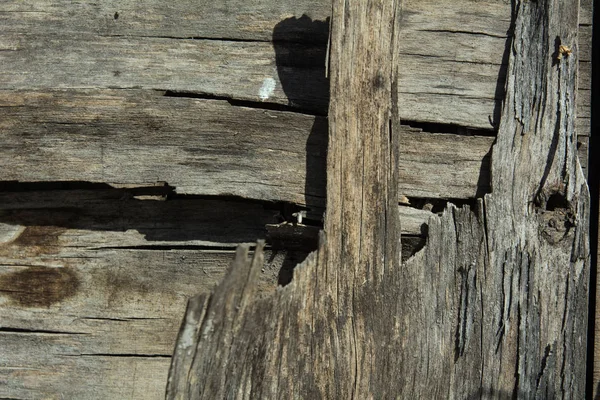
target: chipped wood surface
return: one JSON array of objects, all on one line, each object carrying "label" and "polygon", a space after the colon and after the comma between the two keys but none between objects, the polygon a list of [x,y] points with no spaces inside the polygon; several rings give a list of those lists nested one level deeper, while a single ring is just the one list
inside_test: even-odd
[{"label": "chipped wood surface", "polygon": [[[180,332],[169,379],[168,398],[208,398],[232,396],[240,398],[481,398],[584,398],[585,389],[587,304],[589,271],[589,192],[577,158],[574,97],[577,90],[577,54],[557,60],[553,54],[556,36],[569,45],[577,41],[578,1],[517,2],[513,11],[515,31],[507,74],[507,95],[491,160],[492,192],[478,201],[476,208],[448,206],[442,216],[430,218],[426,248],[399,265],[397,247],[399,235],[395,212],[397,159],[393,149],[395,124],[382,123],[393,97],[386,98],[395,80],[392,63],[396,56],[386,47],[393,43],[394,10],[390,2],[366,1],[354,7],[341,1],[333,1],[332,69],[327,202],[329,206],[319,249],[297,268],[293,282],[270,297],[255,298],[256,276],[263,261],[259,246],[251,258],[241,246],[227,276],[211,295],[202,294],[190,300]],[[383,23],[374,23],[371,6]],[[369,126],[369,135],[357,133]]]},{"label": "chipped wood surface", "polygon": [[[0,146],[3,153],[0,180],[0,349],[0,398],[162,398],[176,334],[188,296],[208,291],[223,277],[238,244],[266,237],[265,266],[258,271],[260,297],[272,292],[277,282],[289,282],[293,268],[317,242],[316,228],[281,222],[280,210],[261,203],[232,203],[226,198],[171,197],[173,190],[180,194],[229,195],[307,205],[317,223],[323,210],[326,127],[324,116],[327,108],[328,83],[323,78],[330,1],[263,2],[116,1],[88,2],[9,0],[0,2]],[[439,304],[450,304],[470,319],[473,314],[461,307],[475,295],[459,296],[456,288],[469,288],[472,270],[456,274],[452,267],[471,260],[467,244],[483,242],[479,208],[476,217],[461,209],[439,213],[439,202],[411,197],[468,199],[489,192],[489,155],[500,113],[510,37],[510,3],[505,1],[405,0],[399,40],[399,116],[410,122],[432,122],[486,130],[483,136],[436,134],[400,127],[399,201],[411,200],[412,207],[399,207],[403,260],[418,273],[411,293],[432,293],[431,282],[439,282]],[[578,52],[579,72],[576,128],[581,158],[588,144],[591,70],[591,0],[581,0]],[[459,332],[456,316],[446,309],[444,326],[431,323],[444,309],[408,301],[408,307],[422,307],[424,316],[414,328],[415,339],[432,334],[426,341],[408,344],[421,347],[451,388],[460,384],[446,373],[456,365],[442,364],[435,346],[449,332]],[[60,180],[109,183],[112,187],[55,191],[35,182]],[[472,320],[467,318],[465,334],[458,333],[457,352],[473,350]],[[442,279],[420,266],[437,259],[440,265],[450,265]],[[457,253],[442,257],[449,237],[464,242]],[[494,280],[508,293],[519,285],[516,277]],[[7,180],[32,181],[31,188],[15,192]],[[308,285],[314,274],[304,273],[294,276],[293,284]],[[460,358],[458,374],[477,363],[467,356]],[[549,346],[548,372],[556,361],[555,347]],[[490,388],[474,388],[476,395],[499,395]],[[515,321],[514,308],[508,308],[501,321]],[[172,186],[164,188],[136,188],[164,181]],[[425,240],[429,234],[429,246],[414,256]],[[440,394],[440,386],[423,389]],[[427,371],[420,365],[408,372]],[[454,297],[445,300],[441,288]],[[498,380],[511,381],[508,372]],[[508,340],[498,348],[511,347]],[[136,187],[132,192],[118,187]]]},{"label": "chipped wood surface", "polygon": [[[327,119],[322,117],[282,111],[256,109],[232,105],[225,101],[170,97],[152,91],[134,90],[54,90],[50,91],[0,91],[0,179],[4,181],[78,181],[138,185],[166,182],[180,194],[209,195],[232,195],[268,201],[287,201],[315,208],[324,206]],[[464,136],[452,134],[431,135],[404,126],[401,137],[403,161],[399,167],[400,193],[405,196],[431,198],[470,198],[489,190],[488,155],[494,138],[487,136]]]}]

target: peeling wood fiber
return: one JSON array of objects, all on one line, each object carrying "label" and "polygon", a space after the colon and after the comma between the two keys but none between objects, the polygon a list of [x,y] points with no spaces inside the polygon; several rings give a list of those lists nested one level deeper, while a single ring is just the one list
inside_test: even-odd
[{"label": "peeling wood fiber", "polygon": [[[359,3],[333,2],[331,61],[330,149],[328,155],[328,211],[319,249],[298,267],[293,282],[270,297],[254,299],[254,277],[262,262],[260,242],[252,259],[241,246],[225,280],[210,295],[203,294],[190,301],[179,336],[169,379],[168,398],[389,398],[584,398],[585,389],[586,334],[589,268],[589,192],[577,157],[575,123],[576,118],[578,1],[515,2],[513,13],[514,37],[510,44],[505,101],[491,163],[492,192],[479,200],[475,208],[449,205],[441,216],[430,218],[427,246],[408,261],[398,264],[399,227],[395,211],[397,123],[387,124],[390,112],[395,115],[396,56],[394,43],[398,20],[394,3],[373,1]],[[556,52],[562,43],[576,50],[571,55],[559,59]]]}]

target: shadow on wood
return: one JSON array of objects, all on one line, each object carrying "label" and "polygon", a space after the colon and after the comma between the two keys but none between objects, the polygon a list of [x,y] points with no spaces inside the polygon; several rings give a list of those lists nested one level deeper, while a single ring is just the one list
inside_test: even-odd
[{"label": "shadow on wood", "polygon": [[292,282],[269,297],[255,298],[253,281],[261,261],[260,242],[251,261],[243,246],[223,283],[210,295],[197,296],[189,302],[176,347],[167,390],[168,399],[255,398],[482,398],[584,398],[585,386],[586,335],[589,268],[589,193],[577,156],[575,126],[576,54],[554,61],[552,51],[557,34],[565,44],[577,42],[578,1],[551,0],[515,3],[512,12],[514,30],[507,72],[506,95],[491,160],[491,192],[477,201],[477,207],[447,205],[442,215],[429,217],[427,246],[400,265],[400,234],[397,203],[399,138],[397,91],[400,11],[395,2],[373,0],[350,4],[334,0],[331,30],[331,86],[327,180],[327,212],[318,250],[296,269]]}]

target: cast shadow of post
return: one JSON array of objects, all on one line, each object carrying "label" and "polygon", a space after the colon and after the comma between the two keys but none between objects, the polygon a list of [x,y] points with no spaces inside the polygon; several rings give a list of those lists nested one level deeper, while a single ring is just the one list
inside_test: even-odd
[{"label": "cast shadow of post", "polygon": [[273,29],[273,41],[276,58],[276,67],[283,91],[288,99],[288,105],[301,112],[316,115],[314,123],[306,143],[306,160],[305,203],[310,211],[321,210],[325,207],[326,173],[326,158],[328,134],[328,128],[326,115],[328,110],[329,94],[329,82],[325,74],[325,66],[329,25],[329,20],[323,21],[312,21],[308,16],[304,15],[299,18],[292,17],[279,22]]},{"label": "cast shadow of post", "polygon": [[[306,159],[305,184],[304,191],[307,219],[318,225],[321,221],[326,199],[326,159],[328,139],[328,128],[327,115],[329,99],[329,84],[325,68],[329,30],[329,18],[324,21],[314,21],[305,14],[299,18],[293,17],[281,21],[274,27],[272,39],[276,56],[276,66],[282,89],[288,99],[288,105],[299,112],[315,115],[315,119],[307,139],[305,149]],[[296,257],[286,257],[280,271],[278,280],[280,285],[285,285],[292,280],[294,267],[299,263]]]}]

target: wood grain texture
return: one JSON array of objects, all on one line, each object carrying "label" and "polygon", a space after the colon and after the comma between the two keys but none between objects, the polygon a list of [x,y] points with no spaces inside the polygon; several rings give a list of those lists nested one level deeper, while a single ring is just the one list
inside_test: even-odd
[{"label": "wood grain texture", "polygon": [[[324,55],[331,9],[329,1],[273,2],[194,2],[178,0],[165,5],[161,1],[80,2],[76,8],[64,0],[19,2],[11,0],[0,4],[0,21],[5,28],[0,44],[2,64],[7,66],[0,77],[0,88],[127,88],[138,87],[163,90],[181,90],[262,102],[260,89],[269,81],[275,88],[265,101],[325,112],[327,108],[327,83],[324,77]],[[401,30],[400,46],[402,71],[398,90],[402,119],[458,124],[492,130],[501,97],[503,55],[509,26],[509,5],[503,1],[491,0],[484,2],[446,0],[442,2],[409,1]]]},{"label": "wood grain texture", "polygon": [[[588,231],[589,195],[577,157],[575,125],[576,57],[557,61],[553,55],[556,36],[568,44],[577,41],[577,1],[518,2],[515,11],[515,37],[508,71],[507,94],[497,140],[492,151],[492,193],[486,195],[475,210],[449,208],[437,223],[430,219],[428,243],[426,249],[407,262],[404,275],[405,291],[419,295],[405,297],[402,308],[411,310],[400,331],[406,332],[406,348],[420,350],[415,363],[402,364],[403,389],[424,398],[451,397],[517,398],[583,398],[585,389],[585,356],[589,254]],[[428,379],[416,379],[412,376],[435,376],[435,385]]]},{"label": "wood grain texture", "polygon": [[[259,292],[266,296],[291,279],[294,267],[316,248],[318,228],[292,224],[300,238],[268,230],[283,218],[282,209],[275,204],[250,202],[237,199],[182,197],[171,198],[171,188],[156,187],[116,189],[103,185],[91,185],[86,189],[65,188],[61,190],[38,184],[3,185],[0,195],[0,346],[0,398],[99,398],[163,399],[172,351],[187,299],[199,292],[208,292],[222,279],[235,254],[235,246],[265,237],[269,244],[260,273]],[[399,209],[404,233],[421,236],[433,212],[402,206]],[[415,247],[404,249],[408,255],[415,251]]]},{"label": "wood grain texture", "polygon": [[[287,201],[323,210],[325,195],[325,168],[327,120],[321,117],[296,113],[236,106],[224,101],[164,96],[159,92],[139,90],[82,90],[14,91],[7,90],[0,93],[0,180],[29,182],[42,181],[78,181],[138,185],[166,182],[180,194],[230,195],[270,201]],[[489,189],[488,156],[494,137],[462,136],[450,134],[430,135],[405,126],[400,137],[404,160],[399,169],[400,191],[404,196],[438,198],[470,198]]]},{"label": "wood grain texture", "polygon": [[[235,245],[266,236],[265,224],[277,221],[276,210],[263,209],[263,205],[231,200],[181,199],[162,201],[136,200],[128,190],[77,190],[0,192],[0,369],[0,398],[75,398],[98,399],[112,398],[153,399],[163,398],[172,351],[187,299],[200,291],[208,291],[220,281],[235,253]],[[267,294],[275,290],[281,274],[303,260],[308,250],[266,250],[266,262],[261,268],[262,291]]]},{"label": "wood grain texture", "polygon": [[[380,118],[390,112],[384,96],[394,80],[386,81],[396,55],[387,53],[393,22],[375,23],[369,18],[392,18],[391,5],[372,1],[351,5],[341,1],[333,1],[331,125],[328,161],[328,205],[328,214],[319,249],[297,268],[293,282],[270,297],[256,299],[253,293],[262,261],[260,246],[251,258],[242,246],[228,274],[212,295],[203,294],[190,301],[181,329],[170,374],[168,398],[208,398],[229,396],[239,398],[293,397],[308,398],[584,398],[585,385],[586,334],[589,269],[589,193],[577,156],[575,121],[577,55],[556,59],[554,38],[568,44],[577,41],[578,1],[517,2],[513,11],[515,33],[508,67],[506,100],[491,161],[492,192],[479,200],[475,208],[449,205],[441,216],[430,217],[427,247],[399,266],[395,249],[399,231],[394,217],[396,161],[387,118],[383,124]],[[368,135],[354,132],[372,124]]]},{"label": "wood grain texture", "polygon": [[296,272],[294,279],[287,287],[259,304],[253,301],[255,275],[262,262],[259,243],[254,258],[248,259],[247,248],[240,247],[229,274],[211,296],[198,296],[190,302],[178,339],[168,385],[167,398],[220,398],[235,393],[242,398],[347,398],[384,397],[395,390],[385,374],[364,373],[392,355],[394,349],[387,346],[389,338],[379,336],[383,329],[396,325],[394,319],[378,318],[376,311],[382,305],[372,286],[383,287],[385,278],[399,261],[400,249],[397,198],[398,133],[392,134],[390,122],[392,88],[397,84],[397,74],[393,66],[398,21],[396,2],[372,1],[346,6],[343,1],[334,1],[332,22],[330,132],[328,159],[328,183],[326,229],[333,234]]},{"label": "wood grain texture", "polygon": [[[0,88],[140,88],[187,91],[254,101],[267,101],[322,112],[327,108],[327,82],[324,78],[324,56],[331,8],[328,1],[306,0],[273,4],[265,1],[192,2],[185,0],[171,1],[168,6],[159,1],[81,2],[75,7],[65,0],[41,1],[10,1],[0,4],[0,22],[5,28],[0,39],[1,61],[6,67],[0,76]],[[400,31],[400,74],[399,89],[400,117],[404,120],[455,124],[491,130],[497,126],[504,89],[507,48],[510,32],[510,3],[499,0],[475,1],[470,0],[418,1],[405,1],[405,15]],[[581,21],[580,60],[589,61],[591,45],[590,7],[582,9]],[[268,99],[261,98],[261,87],[274,84]]]}]

